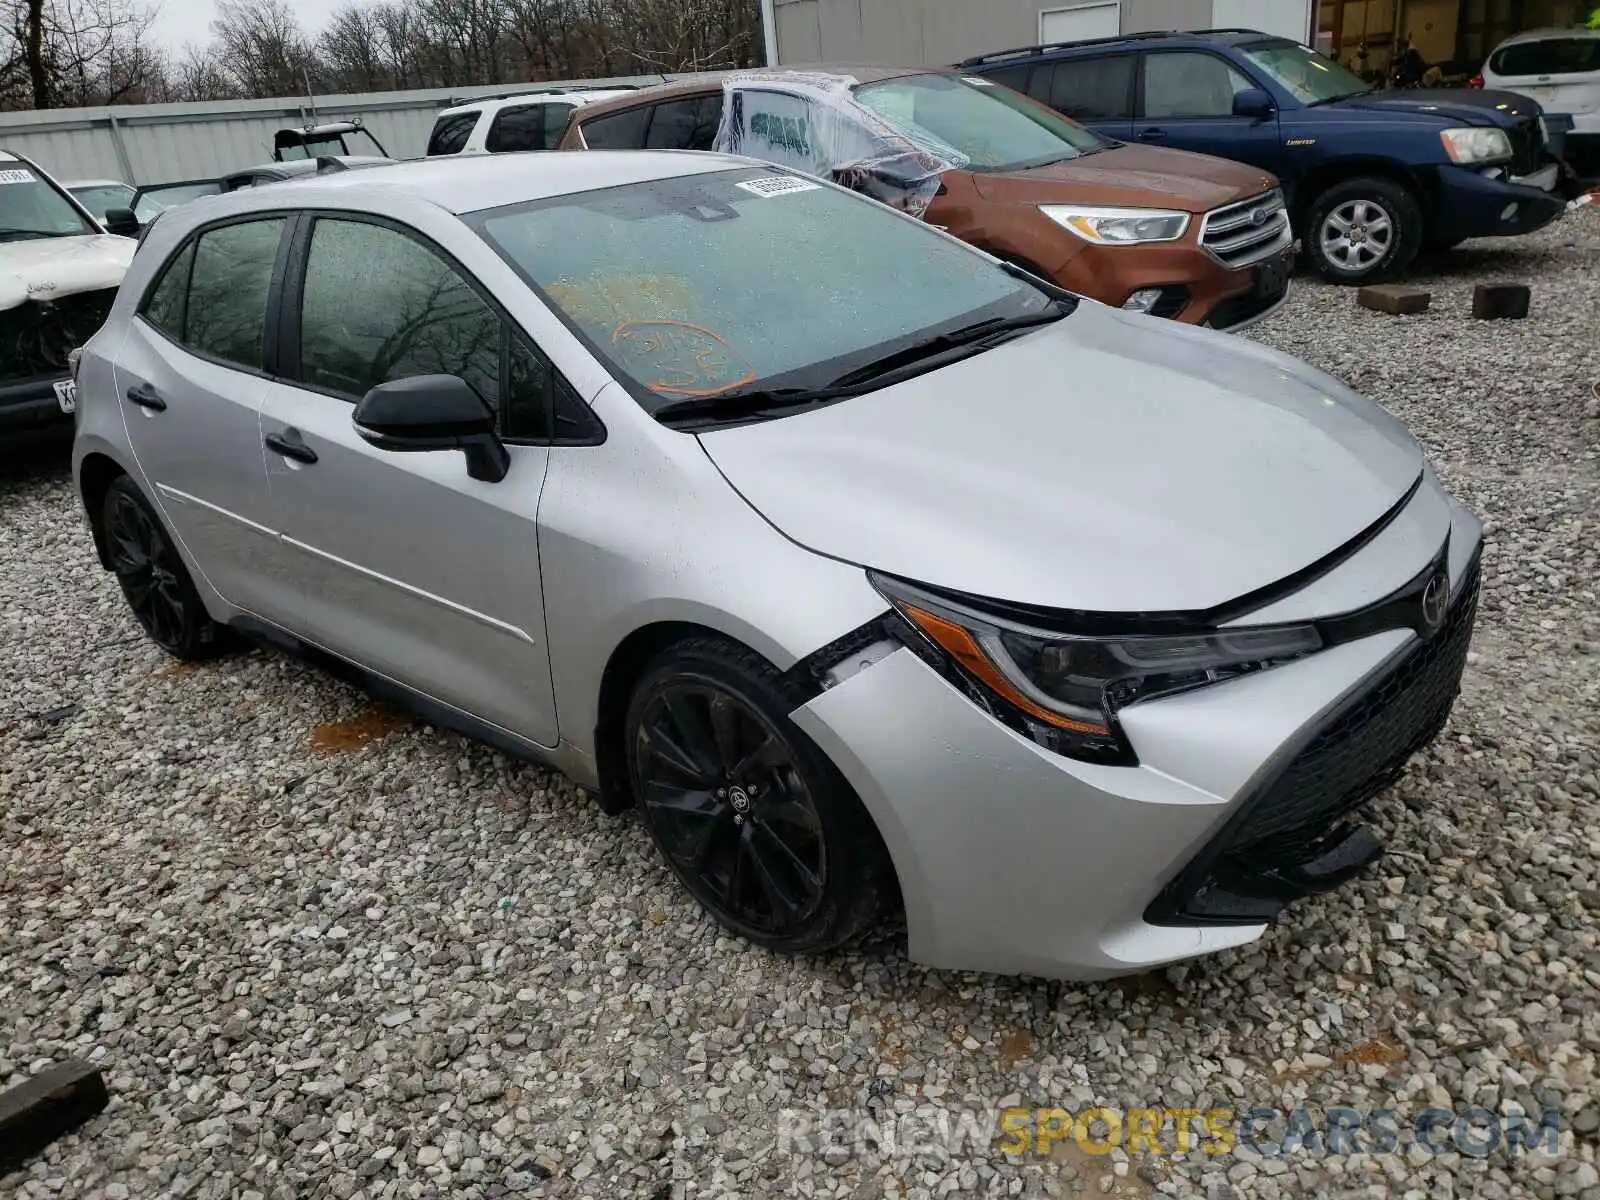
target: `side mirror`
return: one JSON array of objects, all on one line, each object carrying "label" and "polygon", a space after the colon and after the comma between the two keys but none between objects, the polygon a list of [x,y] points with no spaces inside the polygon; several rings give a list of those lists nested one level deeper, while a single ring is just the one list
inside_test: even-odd
[{"label": "side mirror", "polygon": [[141,231],[141,225],[132,209],[128,208],[113,208],[106,211],[103,225],[107,232],[119,236],[138,238]]},{"label": "side mirror", "polygon": [[391,381],[372,388],[355,407],[352,420],[363,439],[382,450],[412,452],[459,449],[465,452],[469,477],[486,482],[500,482],[509,471],[510,454],[495,432],[495,414],[461,377],[452,375],[426,375]]},{"label": "side mirror", "polygon": [[1275,110],[1275,105],[1269,93],[1259,88],[1246,88],[1235,93],[1232,102],[1233,115],[1258,120],[1270,116]]}]

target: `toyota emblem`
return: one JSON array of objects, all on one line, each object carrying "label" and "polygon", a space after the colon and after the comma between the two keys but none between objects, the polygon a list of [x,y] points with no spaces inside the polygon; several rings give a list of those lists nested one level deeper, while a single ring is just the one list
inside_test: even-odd
[{"label": "toyota emblem", "polygon": [[1448,603],[1448,581],[1445,572],[1441,571],[1433,576],[1423,592],[1421,604],[1421,618],[1424,635],[1430,635],[1437,631],[1444,621]]}]

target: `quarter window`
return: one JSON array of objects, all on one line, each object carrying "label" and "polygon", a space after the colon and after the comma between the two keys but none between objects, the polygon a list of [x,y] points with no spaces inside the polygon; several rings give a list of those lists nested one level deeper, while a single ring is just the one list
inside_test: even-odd
[{"label": "quarter window", "polygon": [[268,298],[285,219],[276,218],[225,225],[202,233],[195,248],[184,315],[182,342],[197,352],[246,368],[264,370],[264,333]]},{"label": "quarter window", "polygon": [[1174,52],[1147,55],[1144,62],[1143,115],[1147,118],[1201,117],[1232,116],[1234,94],[1255,85],[1221,59],[1211,54]]},{"label": "quarter window", "polygon": [[480,115],[477,111],[441,117],[437,120],[430,137],[426,152],[429,156],[461,153],[467,143]]}]

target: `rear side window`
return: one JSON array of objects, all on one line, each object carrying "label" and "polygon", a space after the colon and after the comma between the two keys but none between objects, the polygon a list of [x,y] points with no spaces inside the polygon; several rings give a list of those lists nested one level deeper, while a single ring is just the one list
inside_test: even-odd
[{"label": "rear side window", "polygon": [[571,116],[576,109],[575,105],[560,103],[550,103],[543,106],[544,112],[544,126],[545,148],[553,150],[560,144]]},{"label": "rear side window", "polygon": [[573,106],[558,104],[534,104],[502,109],[494,117],[485,141],[486,150],[494,153],[520,151],[538,151],[552,149],[555,143],[549,134],[551,120],[559,120],[558,129],[564,129],[565,121]]},{"label": "rear side window", "polygon": [[160,279],[147,297],[142,313],[146,321],[174,340],[181,341],[183,334],[183,319],[191,269],[195,254],[195,244],[191,240],[178,255],[169,263]]},{"label": "rear side window", "polygon": [[657,105],[653,110],[645,142],[645,148],[708,151],[712,149],[721,116],[722,98],[720,92],[714,96],[687,98]]},{"label": "rear side window", "polygon": [[426,149],[426,155],[444,155],[460,153],[464,149],[481,113],[474,111],[437,118]]},{"label": "rear side window", "polygon": [[592,149],[643,149],[650,113],[649,107],[642,106],[601,117],[584,123],[582,129],[585,144]]},{"label": "rear side window", "polygon": [[1066,115],[1081,120],[1126,118],[1132,115],[1131,101],[1134,58],[1130,55],[1065,60],[1040,68],[1033,95]]},{"label": "rear side window", "polygon": [[1594,38],[1557,38],[1513,44],[1496,50],[1489,64],[1491,72],[1503,76],[1555,75],[1600,72],[1600,37]]},{"label": "rear side window", "polygon": [[235,365],[256,370],[264,369],[264,336],[267,302],[285,219],[277,218],[236,223],[203,232],[196,243],[184,311],[182,342],[195,351]]}]

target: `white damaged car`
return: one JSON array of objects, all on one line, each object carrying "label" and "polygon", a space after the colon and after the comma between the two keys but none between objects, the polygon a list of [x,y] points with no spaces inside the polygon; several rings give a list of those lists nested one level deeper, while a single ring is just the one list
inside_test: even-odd
[{"label": "white damaged car", "polygon": [[37,165],[22,156],[0,149],[0,440],[41,431],[69,420],[75,402],[69,355],[101,326],[138,245],[133,239],[109,235],[81,204]]}]

